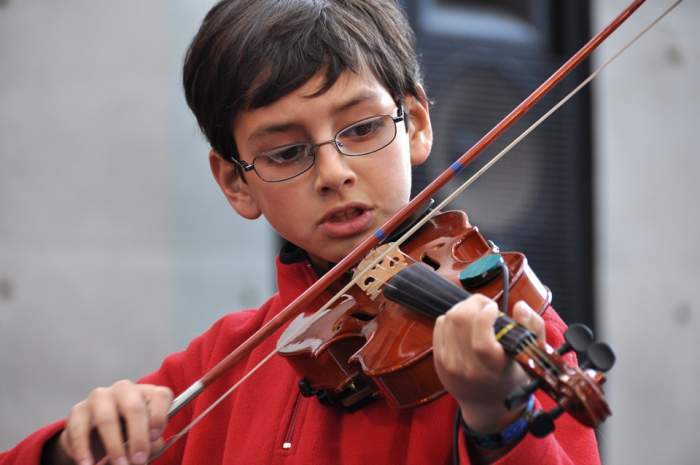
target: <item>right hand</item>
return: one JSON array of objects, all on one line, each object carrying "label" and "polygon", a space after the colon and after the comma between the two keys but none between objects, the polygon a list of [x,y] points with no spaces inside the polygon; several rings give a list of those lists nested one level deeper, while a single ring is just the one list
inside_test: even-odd
[{"label": "right hand", "polygon": [[65,427],[58,440],[61,451],[78,465],[92,465],[98,457],[93,456],[96,444],[91,444],[91,435],[98,437],[106,454],[113,465],[141,465],[146,463],[151,452],[157,448],[162,434],[167,422],[167,413],[173,399],[173,393],[169,388],[155,385],[136,384],[128,380],[121,380],[108,387],[95,388],[87,398],[73,406],[67,418]]}]

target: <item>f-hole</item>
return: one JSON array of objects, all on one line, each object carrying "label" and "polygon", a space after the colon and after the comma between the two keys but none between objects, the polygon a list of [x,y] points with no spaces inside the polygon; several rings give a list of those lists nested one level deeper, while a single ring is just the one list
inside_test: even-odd
[{"label": "f-hole", "polygon": [[[349,315],[358,320],[367,322],[372,320],[376,318],[376,314],[370,313],[360,310],[353,313]],[[378,313],[384,310],[385,304],[383,300],[378,307]]]},{"label": "f-hole", "polygon": [[421,256],[421,261],[425,263],[431,267],[435,270],[438,270],[440,267],[440,263],[435,260],[426,254],[423,254],[422,258]]},{"label": "f-hole", "polygon": [[355,312],[351,314],[351,316],[361,321],[370,321],[374,319],[375,315],[363,312]]}]

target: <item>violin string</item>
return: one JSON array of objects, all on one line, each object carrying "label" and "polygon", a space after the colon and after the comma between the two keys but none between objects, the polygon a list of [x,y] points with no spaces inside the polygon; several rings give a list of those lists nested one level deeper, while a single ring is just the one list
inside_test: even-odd
[{"label": "violin string", "polygon": [[[514,346],[519,353],[525,353],[531,359],[540,366],[557,375],[562,373],[557,366],[552,364],[549,360],[549,356],[538,347],[537,342],[537,338],[531,333],[524,338],[519,339],[512,331],[508,331],[503,337],[503,344],[509,347]],[[434,295],[433,298],[440,300],[443,308],[451,307],[451,301],[444,299]],[[387,272],[393,271],[388,269],[381,262],[375,267]],[[398,288],[387,281],[383,286],[395,289]],[[415,284],[408,282],[407,285],[415,288]],[[392,257],[388,257],[389,261],[396,260]],[[413,291],[412,287],[406,291]],[[410,255],[406,255],[411,258]]]},{"label": "violin string", "polygon": [[541,367],[558,376],[561,375],[561,370],[555,365],[551,363],[549,356],[541,351],[537,345],[537,339],[533,337],[529,337],[528,340],[523,342],[522,352],[529,356],[531,360],[538,362]]},{"label": "violin string", "polygon": [[[371,260],[363,270],[356,270],[352,278],[333,296],[323,306],[320,310],[316,312],[308,319],[312,322],[304,325],[303,329],[317,319],[313,316],[320,314],[325,314],[324,310],[334,303],[361,279],[366,273],[372,269],[388,255],[393,252],[428,221],[429,221],[447,205],[451,202],[521,141],[584,87],[611,63],[676,7],[683,0],[676,0],[673,4],[632,39],[610,58],[601,65],[588,77],[527,129],[476,172],[454,191],[450,194],[431,211],[418,221],[397,240]],[[264,359],[276,353],[276,349]],[[219,398],[213,404],[219,405]],[[184,427],[189,432],[190,425]],[[222,398],[229,394],[225,393]]]},{"label": "violin string", "polygon": [[197,416],[187,425],[183,429],[169,437],[160,449],[150,456],[147,463],[149,464],[157,458],[184,436],[197,424],[216,407],[222,402],[240,386],[244,382],[267,362],[277,353],[277,348],[270,352],[249,371]]},{"label": "violin string", "polygon": [[528,330],[528,334],[524,337],[520,338],[511,331],[509,331],[502,336],[503,341],[502,343],[508,347],[514,346],[518,353],[523,353],[529,357],[532,361],[537,363],[545,369],[557,375],[561,374],[559,368],[551,363],[549,356],[538,347],[536,336]]},{"label": "violin string", "polygon": [[[512,331],[508,331],[503,337],[505,344],[510,347],[514,345],[519,354],[523,352],[541,366],[558,375],[560,371],[557,366],[550,364],[548,355],[541,350],[537,344],[537,338],[531,333],[524,338],[519,339]],[[444,309],[452,306],[450,301],[446,299],[442,299],[438,296],[433,296],[433,298],[440,300]],[[375,267],[385,271],[390,272],[391,270],[387,268],[380,263]],[[383,286],[397,289],[397,287],[387,281]],[[411,291],[417,286],[409,281],[406,285],[414,287],[406,290]],[[392,257],[388,257],[389,261],[396,260]],[[403,254],[410,258],[411,255]]]}]

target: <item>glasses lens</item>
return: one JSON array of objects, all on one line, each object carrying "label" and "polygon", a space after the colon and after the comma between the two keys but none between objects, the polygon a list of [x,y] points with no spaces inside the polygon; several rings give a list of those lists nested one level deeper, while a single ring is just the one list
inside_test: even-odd
[{"label": "glasses lens", "polygon": [[396,134],[396,126],[393,120],[390,116],[378,116],[360,121],[346,128],[339,132],[336,138],[339,149],[343,154],[351,156],[368,154],[379,150],[385,147],[392,142]]},{"label": "glasses lens", "polygon": [[255,157],[253,165],[256,172],[264,181],[274,182],[289,179],[302,173],[311,167],[314,162],[313,152],[308,144],[297,144],[278,148]]}]

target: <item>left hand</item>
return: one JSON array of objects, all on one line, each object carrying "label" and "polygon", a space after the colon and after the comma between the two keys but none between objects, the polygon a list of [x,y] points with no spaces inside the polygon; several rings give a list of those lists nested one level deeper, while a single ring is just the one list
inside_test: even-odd
[{"label": "left hand", "polygon": [[[500,343],[496,340],[493,326],[499,311],[494,301],[482,295],[476,294],[457,304],[436,320],[433,337],[433,353],[437,374],[445,388],[458,402],[465,422],[473,431],[484,434],[501,431],[519,416],[521,410],[510,411],[505,408],[504,400],[515,387],[528,383],[528,377],[519,365],[507,356]],[[524,302],[520,301],[513,307],[513,319],[536,334],[539,340],[544,340],[545,330],[544,320]]]}]

